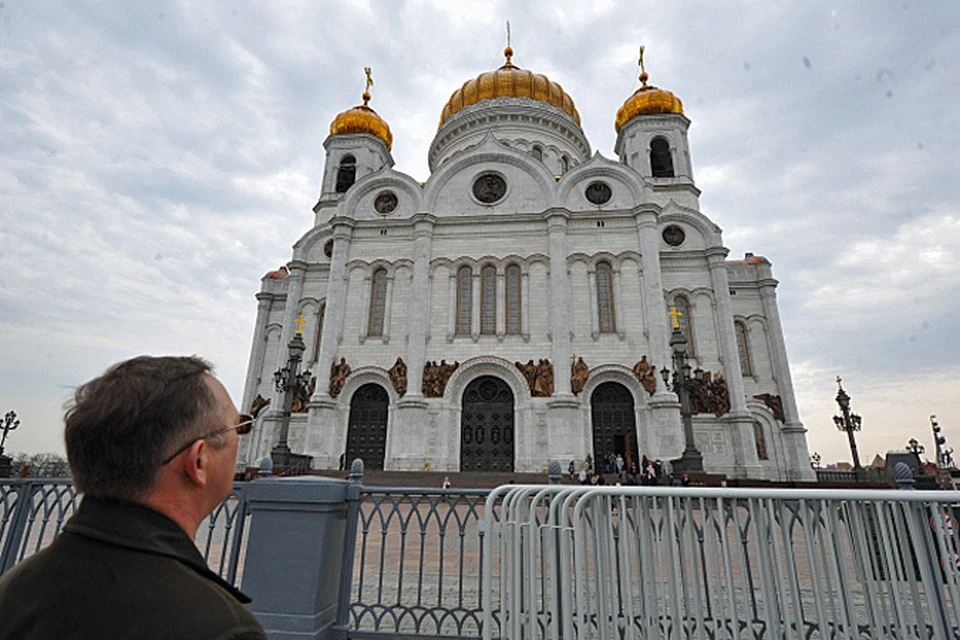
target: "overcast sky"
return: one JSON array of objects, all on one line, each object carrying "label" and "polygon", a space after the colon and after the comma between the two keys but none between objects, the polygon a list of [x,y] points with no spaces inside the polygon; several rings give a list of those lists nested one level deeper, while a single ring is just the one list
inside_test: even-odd
[{"label": "overcast sky", "polygon": [[637,86],[637,47],[644,43],[650,82],[678,94],[691,121],[690,148],[704,212],[721,226],[733,259],[752,251],[773,261],[794,383],[811,448],[828,461],[850,459],[845,437],[832,425],[838,374],[864,424],[858,437],[864,461],[916,438],[933,451],[929,414],[937,414],[950,444],[960,445],[960,166],[960,5],[954,2],[536,2],[172,2],[0,0],[0,413],[15,409],[23,425],[8,438],[7,451],[62,451],[62,406],[74,387],[121,359],[140,354],[199,354],[211,360],[236,402],[241,398],[261,276],[290,259],[292,245],[312,222],[329,124],[337,113],[360,102],[366,65],[374,68],[373,106],[392,126],[396,168],[423,182],[428,176],[426,156],[443,104],[464,81],[502,64],[506,19],[512,23],[514,62],[560,82],[575,101],[593,149],[614,158],[614,114]]}]

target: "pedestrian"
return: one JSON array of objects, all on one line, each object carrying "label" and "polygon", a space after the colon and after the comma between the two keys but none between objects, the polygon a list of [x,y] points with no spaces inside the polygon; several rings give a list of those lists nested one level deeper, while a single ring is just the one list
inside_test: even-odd
[{"label": "pedestrian", "polygon": [[251,600],[208,568],[193,540],[199,524],[232,492],[239,436],[250,431],[253,418],[239,415],[225,388],[211,373],[210,364],[196,357],[140,357],[117,364],[101,376],[79,387],[65,415],[65,444],[75,489],[84,495],[79,507],[50,546],[18,564],[0,579],[0,640],[25,640],[57,638],[170,638],[266,640],[266,634],[254,616],[243,605]]},{"label": "pedestrian", "polygon": [[576,478],[576,474],[575,461],[571,460],[568,466],[568,473],[570,477],[571,480],[574,480]]},{"label": "pedestrian", "polygon": [[584,467],[579,471],[578,478],[579,484],[586,485],[588,477],[587,471]]},{"label": "pedestrian", "polygon": [[449,476],[445,476],[443,480],[442,487],[445,491],[451,488],[451,482]]}]

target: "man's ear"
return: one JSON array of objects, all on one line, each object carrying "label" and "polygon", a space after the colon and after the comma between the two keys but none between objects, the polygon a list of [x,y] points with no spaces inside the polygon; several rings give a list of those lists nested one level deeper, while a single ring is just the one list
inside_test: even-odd
[{"label": "man's ear", "polygon": [[183,464],[184,472],[191,482],[199,486],[205,486],[207,482],[208,462],[208,445],[205,439],[199,439],[188,449],[187,453],[182,456],[184,460]]}]

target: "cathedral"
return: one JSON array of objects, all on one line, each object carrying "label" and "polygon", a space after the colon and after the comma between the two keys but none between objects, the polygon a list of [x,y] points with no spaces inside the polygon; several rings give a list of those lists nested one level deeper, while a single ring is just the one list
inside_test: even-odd
[{"label": "cathedral", "polygon": [[675,325],[687,340],[693,434],[706,471],[740,479],[813,480],[805,434],[794,396],[770,261],[756,254],[729,260],[719,227],[701,212],[687,138],[690,122],[677,95],[648,83],[641,52],[641,86],[615,111],[615,159],[590,150],[574,101],[555,80],[514,65],[509,45],[502,66],[465,81],[441,108],[438,129],[428,151],[430,175],[424,183],[393,169],[391,127],[370,105],[370,74],[362,103],[335,116],[324,144],[326,158],[313,223],[293,246],[292,260],[263,277],[242,406],[258,417],[254,430],[241,441],[240,464],[255,466],[281,439],[284,397],[274,380],[287,363],[291,341],[302,347],[301,383],[296,387],[285,441],[315,469],[339,469],[360,457],[368,469],[454,471],[543,472],[552,459],[563,465],[620,456],[628,462],[677,459],[686,447],[680,403],[669,382]]}]

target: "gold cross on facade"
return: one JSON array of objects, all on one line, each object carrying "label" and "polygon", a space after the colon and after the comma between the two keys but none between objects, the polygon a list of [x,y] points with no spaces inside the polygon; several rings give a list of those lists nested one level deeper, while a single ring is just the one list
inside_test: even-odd
[{"label": "gold cross on facade", "polygon": [[672,321],[672,325],[673,329],[680,329],[679,319],[683,314],[677,310],[676,306],[672,306],[670,311],[668,314]]},{"label": "gold cross on facade", "polygon": [[300,313],[298,317],[294,322],[297,326],[296,334],[301,336],[302,332],[303,326],[306,322],[302,313]]},{"label": "gold cross on facade", "polygon": [[836,379],[837,385],[838,383],[838,388],[842,389],[842,378],[838,375]]}]

